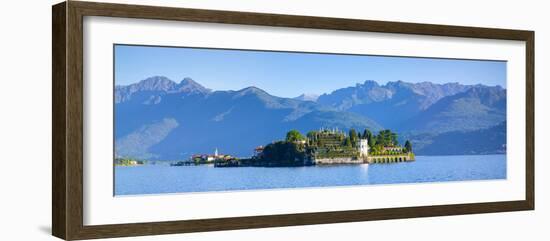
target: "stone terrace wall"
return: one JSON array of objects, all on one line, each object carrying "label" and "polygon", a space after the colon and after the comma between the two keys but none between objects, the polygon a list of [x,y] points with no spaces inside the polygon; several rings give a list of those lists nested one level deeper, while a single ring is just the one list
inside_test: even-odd
[{"label": "stone terrace wall", "polygon": [[412,155],[388,155],[384,156],[368,156],[367,158],[367,162],[370,163],[386,163],[405,162],[414,161],[414,156]]},{"label": "stone terrace wall", "polygon": [[347,158],[319,158],[314,160],[315,165],[332,164],[361,164],[366,162],[362,161],[364,160],[360,158],[358,159],[349,157]]}]

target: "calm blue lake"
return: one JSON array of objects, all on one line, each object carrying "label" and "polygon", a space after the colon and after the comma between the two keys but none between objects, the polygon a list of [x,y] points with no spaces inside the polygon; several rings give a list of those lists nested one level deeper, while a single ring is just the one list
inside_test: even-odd
[{"label": "calm blue lake", "polygon": [[115,195],[126,195],[172,193],[241,190],[284,188],[341,186],[408,183],[502,179],[506,179],[506,155],[477,155],[475,156],[417,156],[415,162],[388,164],[353,165],[319,166],[279,168],[250,167],[216,168],[212,166],[192,166],[172,167],[168,165],[148,165],[129,167],[115,167]]}]

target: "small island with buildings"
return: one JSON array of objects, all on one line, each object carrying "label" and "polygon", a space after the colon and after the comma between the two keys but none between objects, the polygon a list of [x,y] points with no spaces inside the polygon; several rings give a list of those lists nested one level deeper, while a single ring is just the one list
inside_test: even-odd
[{"label": "small island with buildings", "polygon": [[259,146],[254,149],[254,155],[250,158],[241,159],[232,157],[216,158],[214,156],[213,162],[216,167],[230,167],[249,166],[272,167],[284,167],[341,164],[362,164],[403,162],[414,161],[415,156],[412,150],[412,145],[408,139],[402,147],[397,140],[397,134],[389,130],[382,130],[376,136],[366,128],[363,133],[359,133],[354,129],[350,129],[348,133],[337,129],[321,129],[317,131],[311,131],[305,136],[296,130],[292,130],[287,133],[285,140],[275,141],[265,146]]},{"label": "small island with buildings", "polygon": [[137,166],[146,164],[146,161],[133,159],[131,158],[115,158],[115,166]]},{"label": "small island with buildings", "polygon": [[214,152],[214,154],[196,154],[192,155],[190,159],[185,161],[180,161],[174,162],[169,165],[174,166],[182,166],[197,165],[210,164],[214,164],[217,162],[233,162],[237,160],[238,160],[238,158],[225,154],[219,154],[217,147]]}]

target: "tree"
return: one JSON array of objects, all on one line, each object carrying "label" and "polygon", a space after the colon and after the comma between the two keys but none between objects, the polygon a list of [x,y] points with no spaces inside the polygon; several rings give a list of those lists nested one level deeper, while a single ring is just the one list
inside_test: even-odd
[{"label": "tree", "polygon": [[293,142],[300,141],[305,139],[303,135],[297,130],[292,130],[288,132],[287,131],[286,140],[288,142]]},{"label": "tree", "polygon": [[391,132],[390,130],[390,137],[392,145],[396,146],[399,145],[398,141],[398,137],[397,133]]},{"label": "tree", "polygon": [[305,152],[298,147],[300,146],[292,142],[288,142],[278,141],[280,142],[271,143],[266,146],[263,152],[262,160],[260,161],[264,162],[264,165],[271,166],[298,166],[303,165],[305,158]]},{"label": "tree", "polygon": [[383,149],[381,145],[374,145],[372,149],[370,149],[374,152],[372,153],[376,153],[373,155],[380,155],[382,153]]},{"label": "tree", "polygon": [[351,143],[352,146],[355,146],[358,140],[358,136],[356,130],[352,128],[352,129],[349,130],[349,136]]},{"label": "tree", "polygon": [[344,141],[344,146],[351,147],[352,145],[352,144],[349,137],[347,138],[345,138]]},{"label": "tree", "polygon": [[309,131],[307,134],[307,136],[308,138],[313,140],[316,139],[317,133],[317,131]]},{"label": "tree", "polygon": [[372,132],[370,130],[366,129],[363,131],[362,138],[367,139],[371,138],[372,136]]},{"label": "tree", "polygon": [[408,140],[407,139],[404,146],[405,150],[409,153],[412,152],[412,145],[410,141]]},{"label": "tree", "polygon": [[317,135],[318,132],[314,131],[309,131],[306,136],[307,136],[308,144],[310,145],[314,145],[316,143]]},{"label": "tree", "polygon": [[393,146],[398,145],[397,134],[388,129],[387,129],[379,132],[379,133],[376,137],[376,143],[385,146]]},{"label": "tree", "polygon": [[388,136],[387,134],[388,130],[381,130],[376,137],[376,142],[378,145],[387,146],[388,144]]},{"label": "tree", "polygon": [[362,136],[363,136],[363,139],[367,139],[369,147],[370,148],[372,149],[375,145],[376,143],[375,138],[371,131],[369,129],[365,129]]}]

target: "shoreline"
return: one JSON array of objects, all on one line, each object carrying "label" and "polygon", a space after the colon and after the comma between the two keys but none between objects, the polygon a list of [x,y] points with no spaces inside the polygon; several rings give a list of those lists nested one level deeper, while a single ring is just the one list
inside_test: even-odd
[{"label": "shoreline", "polygon": [[[149,161],[142,163],[144,164],[126,165],[114,164],[115,167],[126,167],[147,166],[151,165],[170,166],[174,167],[181,166],[210,166],[215,167],[216,163],[212,162],[208,163],[193,163],[185,161],[180,161],[156,160],[154,161]],[[281,165],[248,165],[230,166],[233,167],[293,167],[316,166],[327,166],[350,165],[375,164],[382,164],[380,163],[358,162],[354,162],[352,163],[322,163],[306,165],[287,165],[289,166]],[[479,154],[457,155],[415,155],[415,159],[421,157],[427,157],[431,158],[440,157],[446,157],[461,156],[465,157],[486,156],[507,156],[507,153],[493,153],[491,154]],[[190,163],[189,165],[171,165],[179,162],[183,162]],[[382,157],[392,157],[392,155],[377,155],[379,156],[373,156],[377,158]],[[403,161],[406,162],[413,162],[411,161]]]}]

